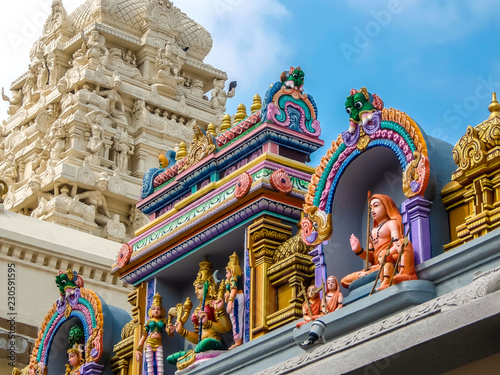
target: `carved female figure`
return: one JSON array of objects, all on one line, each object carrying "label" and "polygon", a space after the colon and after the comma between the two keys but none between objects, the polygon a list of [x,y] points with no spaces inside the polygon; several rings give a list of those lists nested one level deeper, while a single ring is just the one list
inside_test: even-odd
[{"label": "carved female figure", "polygon": [[52,125],[49,133],[50,145],[51,150],[50,151],[50,157],[52,161],[57,161],[61,160],[61,155],[64,150],[65,152],[66,144],[65,146],[66,140],[66,133],[63,125],[60,119],[57,119]]},{"label": "carved female figure", "polygon": [[147,374],[151,375],[155,374],[155,368],[154,364],[156,361],[156,375],[164,375],[162,336],[162,331],[167,329],[166,312],[162,305],[162,298],[157,292],[153,299],[152,305],[148,312],[149,319],[144,326],[141,338],[135,351],[136,355],[136,360],[140,362],[145,343],[145,351],[147,366]]},{"label": "carved female figure", "polygon": [[226,309],[230,316],[233,330],[233,338],[236,343],[229,348],[230,350],[238,346],[242,345],[243,339],[244,306],[243,283],[241,275],[241,269],[239,265],[239,259],[236,253],[233,253],[226,268],[226,289],[225,300],[227,304]]},{"label": "carved female figure", "polygon": [[129,156],[133,155],[133,147],[131,143],[130,138],[126,130],[123,130],[121,134],[117,135],[115,139],[115,149],[117,153],[117,159],[116,161],[117,167],[120,171],[125,172],[128,170],[128,160]]},{"label": "carved female figure", "polygon": [[86,121],[89,126],[91,130],[91,135],[88,142],[87,147],[94,157],[99,156],[100,151],[104,149],[104,131],[102,125],[103,121],[105,117],[103,112],[98,110],[91,112],[86,115]]}]

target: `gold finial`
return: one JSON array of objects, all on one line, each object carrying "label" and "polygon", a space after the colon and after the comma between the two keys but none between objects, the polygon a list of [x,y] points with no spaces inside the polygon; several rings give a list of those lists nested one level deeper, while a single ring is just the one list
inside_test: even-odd
[{"label": "gold finial", "polygon": [[203,261],[199,263],[199,271],[196,279],[193,284],[194,285],[203,284],[204,282],[208,280],[211,285],[212,285],[216,284],[213,278],[213,264],[209,261],[207,257],[205,257]]},{"label": "gold finial", "polygon": [[247,117],[246,110],[246,108],[244,104],[240,103],[237,108],[237,111],[235,115],[235,123],[237,123],[243,120]]},{"label": "gold finial", "polygon": [[154,294],[152,306],[157,306],[162,307],[162,299],[161,294],[160,296],[158,292],[155,295]]},{"label": "gold finial", "polygon": [[494,117],[500,117],[500,103],[497,101],[496,92],[493,92],[492,95],[492,100],[489,106],[488,107],[489,111],[491,112],[489,118],[491,119]]},{"label": "gold finial", "polygon": [[226,131],[230,128],[231,128],[231,117],[226,113],[223,118],[222,123],[220,127],[220,132],[222,133]]},{"label": "gold finial", "polygon": [[216,128],[214,124],[212,123],[210,123],[207,127],[207,133],[211,134],[212,136],[216,137]]},{"label": "gold finial", "polygon": [[186,143],[183,141],[179,144],[179,148],[177,153],[176,154],[176,160],[180,160],[184,158],[188,154],[187,149]]},{"label": "gold finial", "polygon": [[262,108],[262,101],[260,96],[257,93],[253,98],[253,102],[250,108],[252,114]]},{"label": "gold finial", "polygon": [[241,276],[241,269],[239,265],[239,258],[237,255],[235,251],[229,258],[229,261],[227,267],[226,265],[226,269],[232,271],[234,276]]}]

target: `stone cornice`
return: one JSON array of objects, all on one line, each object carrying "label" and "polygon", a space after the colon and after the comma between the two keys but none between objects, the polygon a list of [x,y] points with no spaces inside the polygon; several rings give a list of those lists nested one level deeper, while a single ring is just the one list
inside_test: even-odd
[{"label": "stone cornice", "polygon": [[83,270],[82,276],[85,282],[98,285],[104,288],[123,293],[131,290],[130,286],[120,281],[118,277],[111,275],[110,269],[109,265],[91,261],[90,259],[82,259],[71,256],[66,253],[48,251],[43,248],[20,243],[6,238],[2,238],[0,248],[0,259],[35,268],[39,270],[55,274],[62,269],[64,270],[70,268],[77,270]]}]

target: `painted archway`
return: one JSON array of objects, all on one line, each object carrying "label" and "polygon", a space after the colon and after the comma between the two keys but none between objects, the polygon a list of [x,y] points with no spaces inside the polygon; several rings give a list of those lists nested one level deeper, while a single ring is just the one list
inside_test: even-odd
[{"label": "painted archway", "polygon": [[318,245],[325,241],[330,239],[332,233],[331,222],[332,203],[340,178],[350,163],[365,151],[374,147],[385,147],[391,149],[398,159],[403,172],[402,187],[404,193],[407,198],[411,198],[424,195],[429,179],[429,167],[427,146],[422,133],[413,119],[399,110],[383,108],[372,112],[370,120],[365,124],[359,123],[352,132],[346,131],[340,135],[323,157],[311,180],[305,200],[304,211],[306,215],[302,220],[302,238],[307,245]]},{"label": "painted archway", "polygon": [[[42,324],[30,358],[29,371],[30,374],[46,374],[49,356],[56,335],[58,331],[64,323],[71,319],[78,319],[83,328],[85,340],[84,353],[85,367],[95,367],[99,374],[102,366],[98,364],[103,354],[103,318],[102,305],[98,296],[92,291],[84,288],[77,287],[71,289],[71,294],[66,290],[66,295],[62,295],[60,299],[55,302],[53,306],[46,315]],[[69,270],[66,272],[73,272]]]}]

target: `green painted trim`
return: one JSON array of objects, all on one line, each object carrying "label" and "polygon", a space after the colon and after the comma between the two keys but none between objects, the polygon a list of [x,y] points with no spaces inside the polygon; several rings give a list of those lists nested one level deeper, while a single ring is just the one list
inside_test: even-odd
[{"label": "green painted trim", "polygon": [[264,210],[248,218],[239,224],[231,228],[230,230],[220,234],[213,238],[207,242],[197,247],[166,265],[157,270],[133,284],[134,287],[138,286],[141,283],[153,277],[166,268],[171,266],[188,256],[194,252],[218,239],[237,229],[251,221],[255,220],[255,218],[264,215],[272,216],[279,219],[290,222],[292,225],[296,224],[296,221],[287,216],[277,214],[267,210]]}]

